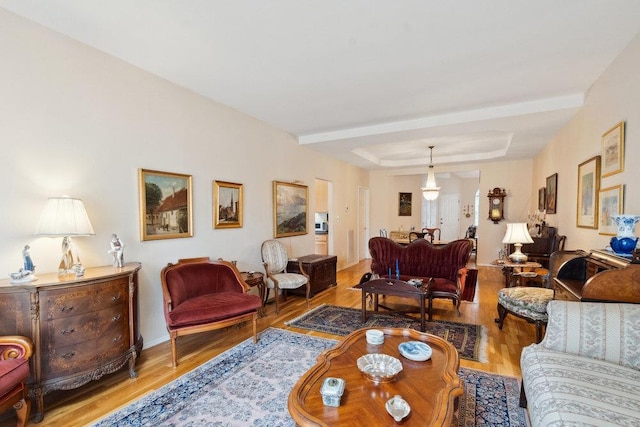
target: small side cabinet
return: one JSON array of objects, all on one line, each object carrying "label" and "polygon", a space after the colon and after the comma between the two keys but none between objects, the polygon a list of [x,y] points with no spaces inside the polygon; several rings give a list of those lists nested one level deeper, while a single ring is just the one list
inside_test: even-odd
[{"label": "small side cabinet", "polygon": [[30,396],[35,402],[35,422],[41,421],[44,416],[44,395],[54,390],[63,390],[76,388],[121,368],[128,362],[129,377],[136,378],[135,363],[144,343],[138,329],[137,272],[141,267],[141,263],[128,263],[123,268],[111,267],[86,268],[84,276],[48,274],[38,275],[39,279],[31,283],[13,284],[8,280],[0,280],[0,335],[22,335],[30,337],[34,344],[34,353],[30,359],[31,376],[28,382]]},{"label": "small side cabinet", "polygon": [[[300,257],[296,260],[289,260],[287,267],[287,272],[299,273],[299,260],[305,271],[310,277],[310,297],[316,293],[329,287],[337,285],[336,277],[337,261],[337,257],[333,255],[320,255],[314,254]],[[305,295],[306,289],[304,286],[297,289],[287,290],[290,293]]]}]

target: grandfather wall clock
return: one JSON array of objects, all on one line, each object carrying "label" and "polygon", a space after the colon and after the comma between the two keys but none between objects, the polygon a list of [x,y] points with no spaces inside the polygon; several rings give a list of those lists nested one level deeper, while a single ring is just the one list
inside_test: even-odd
[{"label": "grandfather wall clock", "polygon": [[504,199],[506,196],[506,191],[497,187],[492,190],[490,190],[487,197],[489,198],[489,215],[488,219],[491,220],[496,224],[504,219]]}]

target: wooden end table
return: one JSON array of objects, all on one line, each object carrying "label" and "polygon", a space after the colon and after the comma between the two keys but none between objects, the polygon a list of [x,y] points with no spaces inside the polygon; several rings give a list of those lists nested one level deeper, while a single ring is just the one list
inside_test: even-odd
[{"label": "wooden end table", "polygon": [[[452,344],[437,336],[421,333],[412,329],[388,328],[382,330],[386,341],[381,345],[369,345],[365,336],[366,329],[357,330],[349,335],[335,347],[321,354],[316,365],[304,374],[291,391],[288,401],[288,409],[295,422],[301,426],[319,426],[394,425],[394,421],[385,408],[385,403],[395,395],[401,395],[411,407],[411,413],[401,422],[403,426],[449,426],[459,397],[464,391],[464,385],[458,375],[459,356]],[[357,358],[368,353],[384,353],[399,359],[403,366],[395,381],[376,384],[362,375],[356,364]],[[345,388],[339,407],[324,406],[320,392],[323,381],[327,376],[345,379]],[[397,345],[406,341],[421,341],[429,345],[433,352],[431,360],[420,362],[412,361],[400,355]]]},{"label": "wooden end table", "polygon": [[380,295],[388,295],[418,299],[420,306],[421,333],[425,331],[425,303],[426,295],[425,291],[418,287],[411,285],[404,281],[390,278],[379,278],[364,283],[360,286],[362,291],[362,323],[366,322],[367,315],[366,304],[366,299],[368,294],[373,295],[373,311],[377,312],[379,306],[392,311],[396,311],[386,306],[380,305],[378,300]]},{"label": "wooden end table", "polygon": [[523,268],[529,268],[533,269],[542,267],[541,263],[529,261],[521,263],[516,263],[509,260],[495,260],[490,264],[495,266],[502,267],[502,271],[505,278],[505,283],[506,287],[518,286],[519,282],[520,274]]}]

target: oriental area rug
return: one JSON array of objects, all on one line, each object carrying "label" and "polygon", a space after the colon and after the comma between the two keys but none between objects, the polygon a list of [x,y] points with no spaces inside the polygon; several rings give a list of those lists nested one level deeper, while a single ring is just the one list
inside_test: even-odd
[{"label": "oriental area rug", "polygon": [[[316,363],[317,356],[323,351],[336,345],[336,341],[304,335],[279,329],[270,328],[260,333],[258,343],[254,344],[251,338],[215,357],[199,367],[129,405],[116,411],[94,424],[99,427],[124,426],[259,426],[270,427],[295,425],[287,409],[288,395],[299,378]],[[482,426],[525,426],[526,413],[519,405],[519,384],[517,379],[464,368],[459,373],[465,384],[465,391],[459,402],[459,411],[453,426],[467,427]]]},{"label": "oriental area rug", "polygon": [[[382,328],[412,328],[420,331],[420,322],[417,318],[384,312],[367,312],[367,321],[363,324],[360,309],[349,308],[325,304],[317,307],[297,318],[287,322],[288,326],[338,335],[345,336],[357,329],[373,327]],[[439,321],[426,322],[425,332],[441,337],[454,345],[461,358],[475,361],[486,362],[486,331],[483,326],[463,323],[437,320]]]}]

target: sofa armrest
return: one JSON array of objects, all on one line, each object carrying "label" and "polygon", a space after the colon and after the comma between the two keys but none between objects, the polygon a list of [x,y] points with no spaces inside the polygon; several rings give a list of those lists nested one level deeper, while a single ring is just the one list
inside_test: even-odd
[{"label": "sofa armrest", "polygon": [[550,350],[578,355],[595,359],[602,360],[640,370],[640,348],[637,344],[640,340],[640,305],[620,303],[577,302],[554,300],[548,304],[547,310],[549,318],[545,336],[540,345]]},{"label": "sofa armrest", "polygon": [[0,360],[16,359],[19,358],[28,359],[31,355],[33,351],[33,344],[30,338],[23,336],[12,335],[14,336],[0,336]]}]

